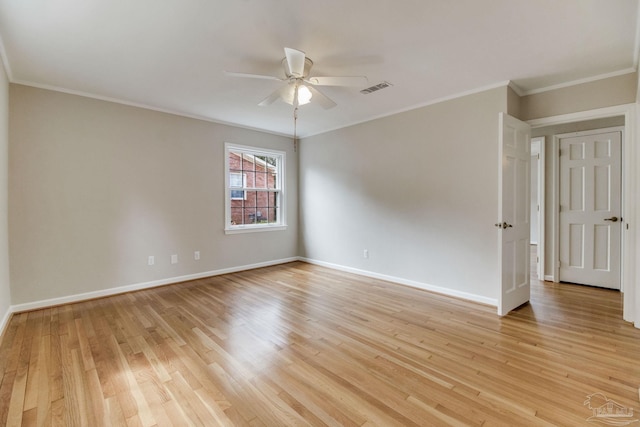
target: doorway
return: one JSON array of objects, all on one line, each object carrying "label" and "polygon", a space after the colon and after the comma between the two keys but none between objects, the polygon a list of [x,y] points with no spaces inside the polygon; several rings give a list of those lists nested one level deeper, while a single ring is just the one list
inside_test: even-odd
[{"label": "doorway", "polygon": [[559,281],[616,289],[620,289],[620,282],[622,219],[621,189],[622,167],[622,128],[609,128],[560,135],[556,135],[560,145],[559,170],[559,265]]},{"label": "doorway", "polygon": [[[544,218],[539,225],[543,243],[538,242],[538,256],[540,261],[541,273],[539,277],[543,280],[558,282],[564,281],[577,282],[573,280],[561,277],[560,271],[561,265],[561,250],[563,246],[560,243],[561,236],[560,211],[561,202],[560,187],[561,176],[560,167],[560,141],[562,137],[597,132],[601,129],[615,128],[621,132],[621,146],[623,150],[625,145],[630,143],[624,132],[627,113],[623,115],[619,114],[608,117],[596,117],[585,120],[574,119],[565,121],[561,119],[547,120],[556,123],[545,126],[535,126],[535,120],[532,132],[532,141],[538,138],[544,138],[542,146],[546,148],[546,154],[544,158],[547,163],[543,175],[546,181],[540,191],[540,199],[546,202],[546,206],[542,208],[540,217]],[[621,267],[621,277],[618,281],[620,288],[624,285],[624,267]],[[620,252],[615,256],[619,263],[624,257],[624,246]],[[624,174],[620,173],[621,179],[624,183]],[[617,217],[624,217],[621,210]],[[624,202],[624,190],[621,197]],[[581,258],[587,254],[580,254]],[[623,225],[618,227],[623,230]],[[570,116],[581,116],[578,114]],[[622,205],[620,209],[625,209]]]},{"label": "doorway", "polygon": [[531,257],[531,266],[534,273],[534,277],[540,280],[544,280],[545,214],[545,161],[546,157],[545,144],[545,137],[536,137],[531,139],[531,225],[530,240],[532,251],[535,255]]}]

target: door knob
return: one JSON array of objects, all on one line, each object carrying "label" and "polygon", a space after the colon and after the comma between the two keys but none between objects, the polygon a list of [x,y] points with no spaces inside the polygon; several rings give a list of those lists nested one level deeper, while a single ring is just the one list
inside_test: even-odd
[{"label": "door knob", "polygon": [[498,223],[494,224],[496,227],[504,229],[509,228],[514,226],[505,222],[501,222],[503,223]]},{"label": "door knob", "polygon": [[621,218],[619,218],[615,216],[614,216],[610,218],[605,218],[604,221],[607,221],[616,222],[620,219],[621,221]]}]

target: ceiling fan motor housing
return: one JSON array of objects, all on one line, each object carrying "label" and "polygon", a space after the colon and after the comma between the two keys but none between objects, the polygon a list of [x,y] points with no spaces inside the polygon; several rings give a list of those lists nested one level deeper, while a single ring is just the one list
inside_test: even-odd
[{"label": "ceiling fan motor housing", "polygon": [[[300,78],[307,78],[313,65],[313,61],[309,58],[305,56],[304,69],[303,74]],[[284,69],[285,75],[287,79],[296,78],[295,76],[291,74],[291,71],[290,71],[288,62],[286,57],[282,59],[282,64]]]}]

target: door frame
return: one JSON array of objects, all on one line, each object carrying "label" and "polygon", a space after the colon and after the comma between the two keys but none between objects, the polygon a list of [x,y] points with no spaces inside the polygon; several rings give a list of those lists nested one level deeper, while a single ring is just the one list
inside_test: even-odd
[{"label": "door frame", "polygon": [[[558,256],[554,256],[552,266],[553,268],[552,281],[556,283],[560,283],[560,244],[561,240],[560,231],[560,194],[561,190],[560,173],[560,147],[561,139],[602,133],[615,132],[621,132],[621,138],[620,169],[621,176],[620,213],[625,214],[625,201],[624,197],[625,185],[625,166],[622,161],[625,157],[625,126],[615,126],[613,127],[601,128],[583,131],[573,132],[553,135],[553,159],[554,181],[554,199],[552,205],[553,241],[554,253]],[[624,261],[625,231],[629,226],[626,218],[622,214],[622,219],[620,237],[621,240],[620,247],[621,254],[619,262],[620,282],[620,291],[623,291],[623,269]]]},{"label": "door frame", "polygon": [[[635,151],[636,132],[636,125],[640,118],[639,111],[634,103],[579,112],[534,119],[527,121],[533,129],[542,127],[596,119],[623,116],[625,120],[622,142],[623,157],[622,162],[622,213],[624,220],[621,254],[621,290],[623,294],[623,318],[627,321],[635,321],[635,326],[640,328],[640,319],[636,311],[640,311],[640,291],[636,280],[635,263],[637,242],[640,236],[633,228],[629,228],[630,223],[634,225],[637,223],[636,211],[634,202],[636,194],[635,176],[640,160],[640,150]],[[554,139],[552,145],[555,155],[551,157],[554,163],[552,169],[554,182],[559,182],[559,140]],[[559,192],[554,186],[552,199],[555,204],[553,211],[556,212],[559,201]],[[551,225],[555,235],[559,228],[557,218],[553,218]],[[558,248],[554,246],[552,259],[556,261],[559,257]],[[553,270],[552,277],[544,276],[557,280],[558,271],[555,264]]]},{"label": "door frame", "polygon": [[545,202],[546,154],[546,138],[544,136],[531,138],[532,147],[536,142],[538,145],[537,180],[537,202],[538,206],[537,215],[538,231],[537,242],[537,276],[538,280],[545,280],[545,212],[546,206]]}]

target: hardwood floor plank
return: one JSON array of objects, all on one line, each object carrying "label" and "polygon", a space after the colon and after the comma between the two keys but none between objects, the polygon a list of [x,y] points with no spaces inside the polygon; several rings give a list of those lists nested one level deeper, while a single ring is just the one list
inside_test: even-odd
[{"label": "hardwood floor plank", "polygon": [[11,397],[13,393],[16,373],[14,371],[10,372],[5,372],[2,377],[2,381],[0,384],[0,425],[4,426],[8,425],[9,411],[10,405],[12,401]]},{"label": "hardwood floor plank", "polygon": [[31,349],[27,376],[26,391],[23,406],[23,410],[26,411],[37,407],[39,386],[38,387],[42,369],[41,370],[40,356],[41,340],[38,338],[42,336],[42,316],[43,312],[35,312],[30,313],[31,323],[33,327],[27,333],[33,338],[31,341]]},{"label": "hardwood floor plank", "polygon": [[[48,359],[51,354],[50,335],[44,335],[40,341],[39,352],[39,358],[40,372],[38,384],[36,385],[38,392],[36,407],[37,421],[36,425],[49,425],[53,422],[51,420],[52,414],[52,397],[51,395],[52,385],[50,381],[51,377],[49,370],[49,366]],[[43,334],[45,331],[43,328]]]},{"label": "hardwood floor plank", "polygon": [[621,294],[610,290],[533,281],[531,302],[500,319],[494,308],[339,271],[297,262],[13,315],[0,342],[0,425],[127,426],[283,426],[288,425],[339,426],[514,426],[585,425],[592,412],[583,403],[588,395],[599,391],[623,407],[640,411],[640,331],[621,320]]},{"label": "hardwood floor plank", "polygon": [[105,410],[106,416],[104,426],[126,426],[127,422],[121,409],[120,405],[116,396],[112,396],[105,399]]}]

